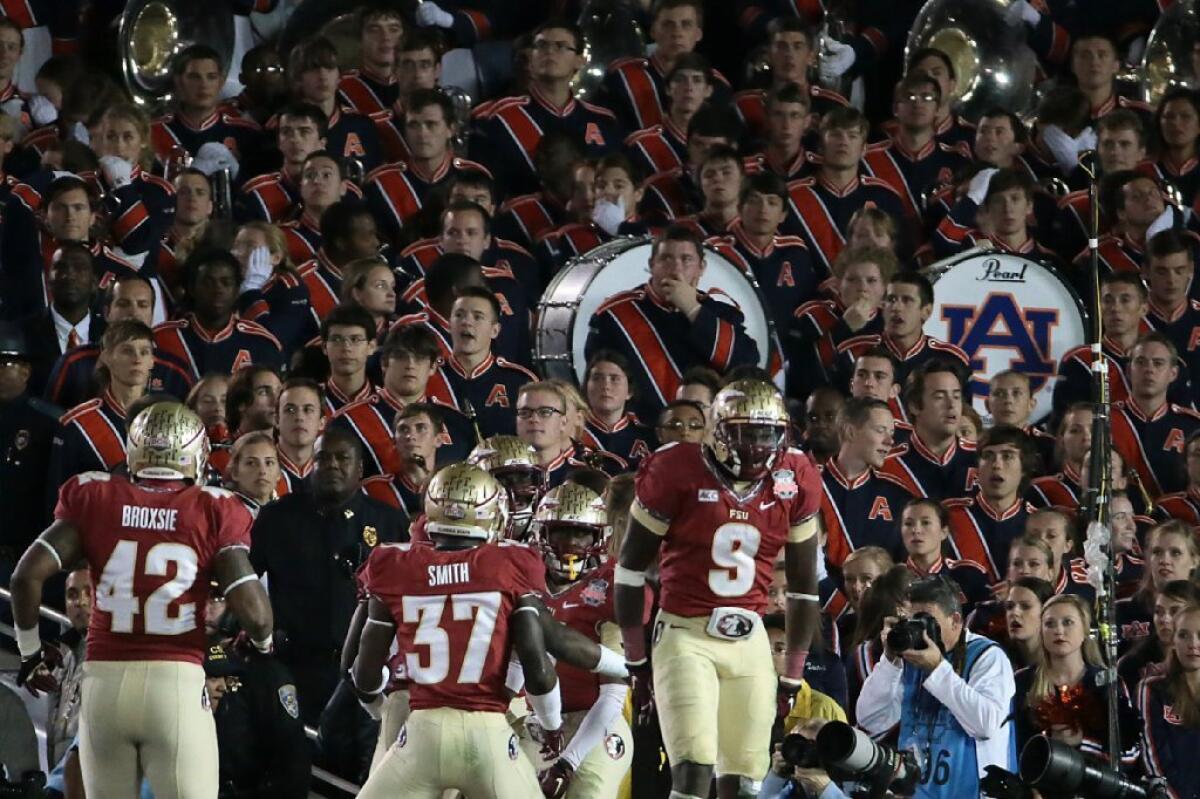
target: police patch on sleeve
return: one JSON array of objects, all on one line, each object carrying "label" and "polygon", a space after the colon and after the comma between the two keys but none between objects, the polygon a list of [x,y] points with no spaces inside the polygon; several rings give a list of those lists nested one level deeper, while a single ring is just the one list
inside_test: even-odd
[{"label": "police patch on sleeve", "polygon": [[278,688],[277,694],[281,705],[288,714],[294,719],[299,719],[299,712],[297,695],[295,686],[292,684],[285,684]]}]

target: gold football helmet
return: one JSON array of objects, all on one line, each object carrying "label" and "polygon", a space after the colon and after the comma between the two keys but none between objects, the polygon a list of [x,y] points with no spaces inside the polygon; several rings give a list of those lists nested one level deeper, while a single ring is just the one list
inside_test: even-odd
[{"label": "gold football helmet", "polygon": [[484,470],[471,464],[460,462],[444,467],[432,477],[426,489],[424,507],[427,519],[426,529],[431,538],[457,540],[469,545],[494,541],[502,537],[506,528],[508,517],[507,493],[497,480]]},{"label": "gold football helmet", "polygon": [[196,414],[185,406],[176,402],[158,402],[144,409],[130,423],[127,436],[127,465],[131,476],[146,479],[176,480],[181,479],[199,480],[203,475],[209,452],[209,441],[204,425]]},{"label": "gold football helmet", "polygon": [[598,567],[605,551],[610,534],[605,503],[602,497],[590,489],[578,484],[569,482],[552,489],[540,500],[534,518],[535,531],[548,568],[563,581],[573,582],[586,572]]},{"label": "gold football helmet", "polygon": [[468,462],[486,470],[504,486],[508,493],[511,516],[509,537],[520,539],[525,537],[532,519],[533,511],[544,484],[544,472],[537,463],[533,448],[518,437],[510,435],[493,435],[477,445],[468,457]]},{"label": "gold football helmet", "polygon": [[733,382],[719,391],[713,401],[711,411],[713,423],[713,450],[716,457],[737,480],[759,480],[766,476],[777,456],[786,448],[790,418],[782,395],[774,385],[760,380],[746,379]]}]

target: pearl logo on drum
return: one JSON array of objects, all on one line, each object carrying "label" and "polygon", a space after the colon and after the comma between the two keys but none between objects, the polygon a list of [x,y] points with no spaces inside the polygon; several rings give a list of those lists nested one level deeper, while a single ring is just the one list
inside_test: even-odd
[{"label": "pearl logo on drum", "polygon": [[983,262],[983,273],[975,279],[979,281],[996,282],[1016,282],[1021,283],[1025,282],[1025,276],[1028,264],[1024,263],[1017,265],[1009,264],[1007,269],[997,258],[989,258]]}]

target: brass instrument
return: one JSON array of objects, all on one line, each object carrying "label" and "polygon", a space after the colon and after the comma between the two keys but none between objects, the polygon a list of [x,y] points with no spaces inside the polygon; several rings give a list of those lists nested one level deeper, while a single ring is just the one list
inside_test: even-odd
[{"label": "brass instrument", "polygon": [[142,105],[157,105],[169,101],[173,89],[172,62],[177,54],[191,44],[207,44],[220,54],[222,71],[227,71],[233,58],[234,26],[232,10],[228,0],[214,0],[202,3],[189,0],[130,0],[121,17],[118,38],[118,49],[124,81],[135,101]]},{"label": "brass instrument", "polygon": [[1156,105],[1167,92],[1177,87],[1194,88],[1199,84],[1200,72],[1198,68],[1196,46],[1200,41],[1200,17],[1195,0],[1180,0],[1164,11],[1149,35],[1141,63],[1137,71],[1141,100]]},{"label": "brass instrument", "polygon": [[1022,116],[1033,107],[1037,58],[1026,43],[1027,37],[1023,22],[1007,20],[1006,13],[1010,0],[928,0],[920,11],[908,36],[905,57],[906,61],[921,48],[934,48],[946,54],[954,65],[957,82],[954,111],[973,122],[988,108],[1000,107]]},{"label": "brass instrument", "polygon": [[586,0],[577,22],[583,32],[585,44],[584,58],[586,63],[572,80],[572,89],[577,97],[590,100],[598,91],[611,63],[618,58],[645,55],[646,49],[645,38],[638,19],[634,3],[630,0]]}]

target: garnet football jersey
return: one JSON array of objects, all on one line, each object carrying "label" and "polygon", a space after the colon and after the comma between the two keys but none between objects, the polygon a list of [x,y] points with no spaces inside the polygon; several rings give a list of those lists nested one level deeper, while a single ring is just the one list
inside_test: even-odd
[{"label": "garnet football jersey", "polygon": [[[610,561],[584,575],[560,593],[545,598],[545,604],[558,621],[582,634],[591,640],[621,651],[621,640],[615,622],[614,597],[614,561]],[[560,679],[563,712],[588,711],[598,698],[601,676],[583,670],[560,660],[555,666]],[[653,599],[651,590],[648,585],[645,589],[645,616],[642,623],[649,623],[652,611]],[[606,631],[602,631],[602,625],[609,625]]]},{"label": "garnet football jersey", "polygon": [[808,455],[792,448],[776,458],[769,476],[738,494],[707,451],[700,444],[678,443],[664,446],[644,460],[636,477],[636,497],[631,513],[636,520],[664,538],[660,558],[661,608],[684,617],[704,616],[719,607],[738,607],[761,613],[766,611],[775,558],[794,531],[818,512],[822,493],[819,475]]},{"label": "garnet football jersey", "polygon": [[404,667],[409,683],[412,710],[448,707],[466,711],[505,712],[509,703],[505,682],[510,652],[509,619],[522,595],[546,592],[543,561],[537,551],[521,544],[505,542],[452,551],[405,544],[379,546],[373,550],[365,567],[366,592],[388,605],[395,622],[399,649],[405,653]]},{"label": "garnet football jersey", "polygon": [[240,500],[228,490],[205,486],[139,483],[103,472],[86,472],[69,479],[61,489],[55,517],[76,526],[95,587],[95,607],[88,630],[88,659],[99,661],[180,661],[202,664],[207,645],[204,615],[215,556],[227,548],[249,549],[252,518]]}]

